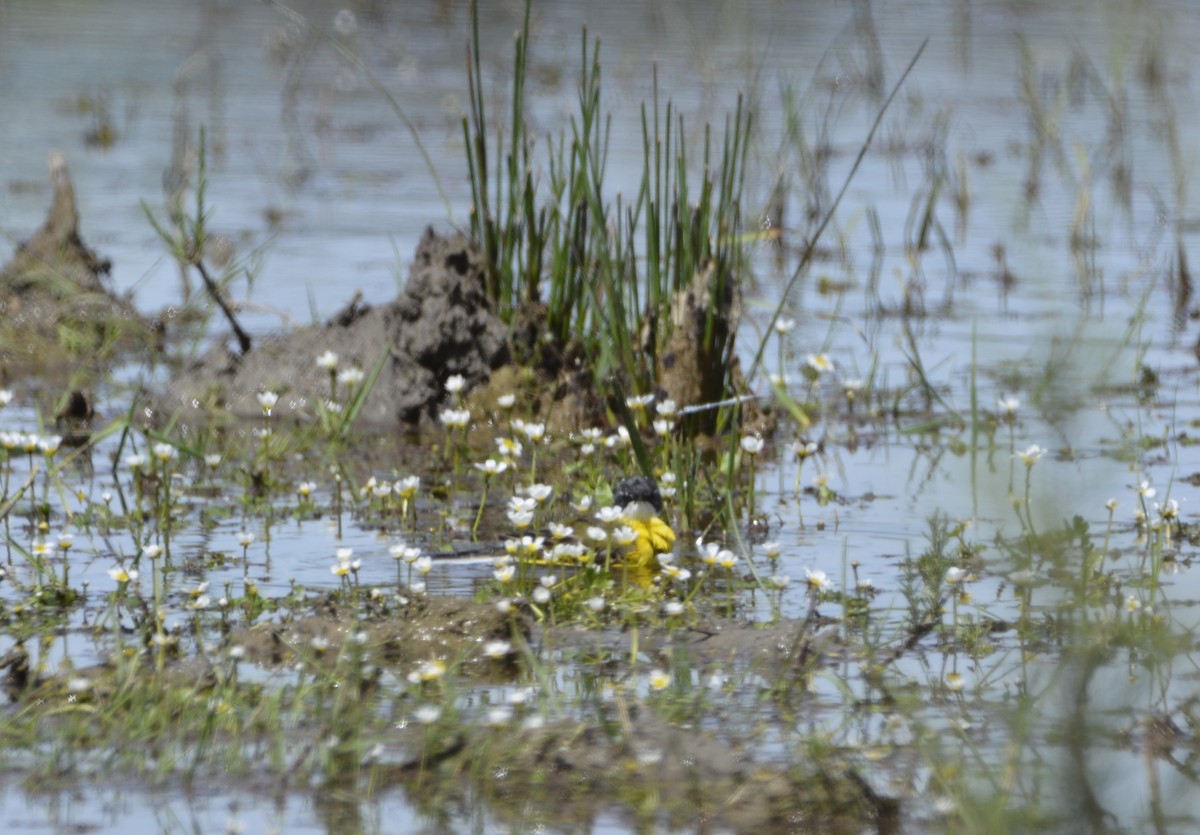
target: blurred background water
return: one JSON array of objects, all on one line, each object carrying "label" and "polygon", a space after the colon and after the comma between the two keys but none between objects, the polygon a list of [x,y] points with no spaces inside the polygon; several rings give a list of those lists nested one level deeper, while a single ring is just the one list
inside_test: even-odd
[{"label": "blurred background water", "polygon": [[[1014,530],[1013,502],[1025,475],[1009,452],[1037,442],[1052,451],[1035,469],[1032,516],[1044,528],[1077,513],[1102,530],[1106,499],[1119,499],[1118,527],[1132,543],[1133,485],[1147,478],[1195,517],[1180,483],[1200,467],[1178,432],[1197,418],[1194,309],[1178,256],[1193,247],[1198,223],[1189,199],[1198,113],[1190,50],[1200,32],[1200,10],[1185,2],[740,2],[534,3],[529,114],[536,134],[557,135],[575,109],[581,30],[601,39],[606,110],[612,113],[608,195],[634,192],[642,172],[641,106],[657,89],[680,109],[694,144],[708,121],[720,126],[742,92],[756,110],[745,218],[750,229],[783,228],[782,247],[756,242],[741,339],[744,356],[756,348],[776,303],[800,323],[781,354],[768,349],[768,371],[789,375],[798,394],[806,353],[828,352],[838,370],[821,384],[831,398],[853,377],[894,389],[913,381],[914,349],[947,408],[967,416],[1011,394],[1023,402],[1012,440],[1001,429],[992,454],[971,453],[902,421],[870,423],[852,440],[841,427],[812,426],[804,438],[826,438],[825,453],[799,472],[804,485],[823,472],[842,500],[819,506],[811,495],[793,497],[798,465],[780,436],[780,454],[763,462],[758,482],[788,574],[799,580],[808,566],[841,578],[848,559],[898,603],[897,561],[920,548],[930,514],[974,521],[980,542]],[[464,226],[470,199],[462,146],[468,9],[465,2],[272,3],[0,0],[0,236],[10,249],[35,231],[50,204],[47,152],[64,151],[74,179],[85,241],[113,261],[112,284],[152,313],[181,303],[179,273],[143,214],[142,201],[160,216],[192,155],[199,126],[208,131],[211,227],[254,267],[253,285],[233,284],[255,334],[330,316],[357,291],[374,304],[393,298],[424,228]],[[273,583],[328,584],[333,549],[346,544],[369,556],[363,582],[388,582],[394,567],[375,531],[309,522],[272,533]],[[783,299],[800,248],[846,176],[884,98],[926,38],[926,50],[887,115],[822,243],[822,256]],[[521,3],[499,3],[481,10],[484,74],[493,117],[506,118],[513,35],[520,25]],[[14,831],[57,831],[61,821],[7,795],[3,814]],[[1010,564],[991,551],[977,594],[1004,613]],[[1196,580],[1186,571],[1166,581],[1179,627],[1192,631]],[[234,550],[238,520],[179,539],[182,548]],[[446,564],[430,575],[432,588],[468,591],[479,570]],[[927,205],[938,223],[929,249],[916,254],[911,245]],[[87,824],[108,831],[128,820],[105,804],[85,814]],[[33,429],[38,418],[26,405],[3,413],[7,428]],[[1145,794],[1131,790],[1115,813],[1135,819]],[[1137,396],[1144,367],[1161,380],[1157,396]],[[84,570],[100,588],[109,562],[100,554]],[[787,611],[803,612],[803,591],[795,587]],[[1159,436],[1166,442],[1147,451],[1140,438]],[[380,88],[413,126],[426,154]]]}]

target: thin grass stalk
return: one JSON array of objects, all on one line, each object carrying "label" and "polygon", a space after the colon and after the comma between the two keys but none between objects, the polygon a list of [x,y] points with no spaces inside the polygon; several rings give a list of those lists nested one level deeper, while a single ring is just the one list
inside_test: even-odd
[{"label": "thin grass stalk", "polygon": [[392,110],[404,125],[415,146],[423,159],[446,210],[449,218],[453,221],[454,216],[452,204],[443,186],[432,159],[426,148],[416,125],[387,88],[353,50],[327,32],[314,26],[302,15],[278,0],[267,0],[268,4],[313,35],[320,37],[330,44],[366,78],[374,90],[386,100]]},{"label": "thin grass stalk", "polygon": [[[796,268],[780,296],[780,300],[767,326],[766,331],[773,330],[796,284],[810,264],[816,249],[817,244],[838,208],[846,192],[869,148],[886,112],[928,45],[929,39],[925,38],[884,102],[881,106],[835,199],[806,245]],[[761,364],[766,343],[765,339],[760,345],[747,371],[746,378],[752,378]]]}]

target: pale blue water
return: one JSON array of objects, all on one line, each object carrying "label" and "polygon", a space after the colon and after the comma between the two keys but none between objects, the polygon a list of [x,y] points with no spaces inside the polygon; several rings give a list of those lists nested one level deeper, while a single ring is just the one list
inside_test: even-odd
[{"label": "pale blue water", "polygon": [[[1191,320],[1176,329],[1169,274],[1178,236],[1191,247],[1197,227],[1187,188],[1195,171],[1186,145],[1199,127],[1190,59],[1200,13],[1182,1],[1126,10],[1121,4],[866,3],[880,51],[843,4],[799,2],[718,3],[539,4],[534,13],[531,116],[537,133],[557,132],[574,106],[580,24],[602,39],[607,105],[615,119],[609,167],[612,194],[632,192],[641,173],[639,103],[648,95],[651,66],[697,132],[705,119],[722,120],[741,89],[758,104],[759,134],[752,151],[747,225],[758,226],[774,176],[787,172],[793,185],[784,220],[792,251],[777,271],[767,244],[757,244],[743,340],[744,356],[758,341],[793,266],[811,190],[782,137],[781,89],[791,84],[804,102],[801,130],[810,144],[828,141],[832,154],[822,186],[836,194],[884,95],[926,36],[927,50],[890,111],[823,243],[836,250],[794,288],[785,313],[798,320],[781,367],[772,343],[765,366],[798,380],[806,354],[827,351],[838,368],[825,393],[854,376],[894,390],[912,382],[902,317],[876,315],[878,304],[894,312],[916,286],[932,316],[910,321],[924,366],[948,406],[970,419],[973,357],[979,408],[995,412],[1002,395],[1022,400],[1013,447],[1037,443],[1051,450],[1035,467],[1031,493],[1034,523],[1043,531],[1078,513],[1102,534],[1108,498],[1117,498],[1115,548],[1132,547],[1133,485],[1144,479],[1182,502],[1181,516],[1192,522],[1198,509],[1179,480],[1200,470],[1194,447],[1177,442],[1200,406]],[[180,302],[177,273],[142,214],[141,200],[160,213],[175,140],[206,124],[213,155],[209,188],[214,230],[229,237],[242,257],[262,250],[253,290],[235,283],[233,295],[249,300],[245,321],[259,334],[310,317],[310,298],[324,319],[360,289],[372,303],[391,299],[423,228],[464,223],[469,201],[459,120],[465,101],[465,4],[407,3],[358,13],[358,30],[342,42],[367,66],[418,128],[450,207],[407,130],[367,79],[324,40],[291,65],[271,58],[303,48],[304,34],[265,3],[10,2],[0,5],[0,235],[11,247],[34,232],[48,206],[47,151],[63,150],[73,173],[85,240],[114,262],[113,283],[149,312]],[[898,607],[897,564],[908,551],[919,553],[929,514],[973,522],[987,565],[973,593],[998,616],[1012,616],[1013,598],[1001,589],[1013,568],[988,542],[1017,530],[1009,485],[1023,492],[1023,466],[1010,458],[1007,428],[999,429],[993,458],[950,450],[946,439],[910,433],[909,418],[862,425],[852,452],[841,420],[809,428],[805,438],[826,438],[826,456],[803,465],[803,484],[821,471],[844,501],[822,506],[791,494],[797,471],[789,456],[763,462],[757,485],[783,552],[778,569],[794,578],[784,608],[802,613],[804,568],[822,569],[839,585],[850,560]],[[183,797],[167,819],[150,814],[138,792],[42,802],[9,787],[0,813],[12,831],[59,831],[76,821],[102,831],[187,828],[194,814],[207,832],[239,817],[251,831],[333,831],[300,800],[260,813],[261,798],[222,793],[199,806]],[[334,549],[349,545],[364,560],[363,583],[387,585],[396,577],[385,539],[346,516],[342,539],[325,519],[273,529],[268,573],[264,530],[252,550],[252,574],[270,594],[291,583],[330,584]],[[488,7],[482,17],[492,114],[503,113],[515,9]],[[914,263],[904,249],[933,172],[946,176],[936,214],[954,253],[950,262],[938,241]],[[1051,135],[1034,202],[1026,202],[1034,120],[1021,81],[1025,71]],[[1162,585],[1176,629],[1195,630],[1196,574],[1185,570]],[[237,552],[238,518],[204,532],[183,531],[178,553]],[[105,543],[79,541],[77,576],[101,594],[115,559]],[[0,414],[0,429],[36,430],[38,394],[32,382],[11,380],[19,400]],[[443,564],[428,577],[430,589],[463,592],[487,572],[476,566]],[[84,141],[96,120],[79,105],[104,101],[120,138],[106,151]],[[1150,789],[1141,783],[1111,800],[1113,814],[1135,829]],[[1140,402],[1128,387],[1145,364],[1164,380],[1157,400]],[[396,797],[367,804],[366,822],[402,819],[412,811]],[[338,7],[306,1],[297,10],[328,31]],[[1099,247],[1072,253],[1071,231],[1079,215]],[[1162,97],[1138,78],[1153,55],[1161,55]],[[1130,205],[1122,207],[1112,177],[1120,164],[1131,173]],[[1001,245],[1017,285],[1003,293],[994,246]],[[214,590],[242,577],[239,564],[205,576]],[[1163,448],[1132,449],[1121,436],[1165,436]],[[941,677],[940,661],[904,672],[923,684]],[[1172,165],[1167,128],[1182,138],[1182,170]],[[850,285],[846,294],[818,292],[822,279]],[[1116,696],[1115,707],[1152,704],[1137,694]],[[877,212],[883,248],[876,252],[869,211]],[[956,215],[954,190],[969,197],[966,218]],[[84,487],[93,494],[111,487],[102,475]],[[864,84],[878,73],[883,86],[873,94]],[[376,474],[404,474],[403,460]]]}]

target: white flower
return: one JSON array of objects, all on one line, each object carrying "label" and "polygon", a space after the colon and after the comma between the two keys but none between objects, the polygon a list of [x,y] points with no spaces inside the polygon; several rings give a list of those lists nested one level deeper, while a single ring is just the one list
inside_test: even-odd
[{"label": "white flower", "polygon": [[631,528],[627,526],[621,526],[612,531],[611,537],[614,543],[622,547],[633,544],[637,539],[637,533]]},{"label": "white flower", "polygon": [[412,566],[420,575],[428,574],[431,570],[434,562],[430,556],[421,556],[413,561]]},{"label": "white flower", "polygon": [[808,354],[806,360],[808,366],[818,374],[829,373],[833,372],[835,368],[834,364],[827,354],[823,353],[819,354]]},{"label": "white flower", "polygon": [[1020,407],[1020,401],[1014,396],[1000,398],[997,402],[998,407],[1008,416],[1012,417]]},{"label": "white flower", "polygon": [[632,396],[628,398],[627,403],[632,408],[643,408],[649,405],[654,399],[654,394],[646,394],[644,395]]},{"label": "white flower", "polygon": [[489,458],[485,462],[479,463],[475,463],[474,467],[481,471],[485,476],[489,476],[501,474],[508,468],[508,463]]},{"label": "white flower", "polygon": [[509,510],[518,511],[524,511],[532,513],[537,507],[537,499],[529,497],[514,496],[509,499],[508,504]]},{"label": "white flower", "polygon": [[143,554],[147,559],[154,560],[160,557],[163,552],[163,548],[156,544],[146,545],[143,550]]},{"label": "white flower", "polygon": [[255,539],[255,535],[251,532],[242,529],[237,535],[237,542],[243,547],[248,547]]},{"label": "white flower", "polygon": [[408,499],[412,498],[420,487],[420,476],[407,476],[396,481],[393,486],[393,492],[403,498]]},{"label": "white flower", "polygon": [[483,645],[483,653],[488,657],[494,659],[502,659],[512,653],[512,646],[510,642],[502,640],[498,640],[488,642]]},{"label": "white flower", "polygon": [[820,446],[815,442],[809,441],[808,442],[798,440],[793,443],[791,448],[796,457],[803,460],[811,456],[817,452]]},{"label": "white flower", "polygon": [[1151,487],[1148,481],[1143,479],[1135,489],[1136,492],[1144,498],[1151,498],[1157,494],[1155,488]]},{"label": "white flower", "polygon": [[595,515],[596,520],[602,524],[609,525],[617,523],[623,519],[623,509],[613,506],[609,506],[600,509]]},{"label": "white flower", "polygon": [[51,456],[55,454],[61,445],[62,440],[61,436],[53,435],[55,436],[46,436],[39,439],[37,443],[38,448],[44,455]]},{"label": "white flower", "polygon": [[552,486],[544,484],[535,484],[529,486],[526,491],[526,495],[539,503],[543,503],[551,494],[553,490]]},{"label": "white flower", "polygon": [[662,566],[663,574],[674,581],[684,583],[692,577],[690,570],[678,566],[671,563],[667,563]]},{"label": "white flower", "polygon": [[525,556],[530,557],[536,557],[542,550],[544,543],[544,538],[539,536],[535,537],[534,536],[524,535],[516,544],[517,549]]},{"label": "white flower", "polygon": [[365,378],[365,373],[362,369],[355,367],[349,367],[338,372],[337,380],[340,384],[352,387],[360,383]]},{"label": "white flower", "polygon": [[8,405],[12,400],[14,395],[12,391],[7,389],[0,389],[0,408]]},{"label": "white flower", "polygon": [[545,426],[542,422],[537,424],[524,424],[522,428],[528,440],[535,442],[542,440],[545,434]]},{"label": "white flower", "polygon": [[528,526],[533,522],[534,514],[532,511],[509,509],[506,514],[509,521],[518,529],[522,529]]},{"label": "white flower", "polygon": [[512,581],[515,575],[515,566],[511,565],[506,566],[494,569],[493,575],[496,580],[501,583],[506,584]]},{"label": "white flower", "polygon": [[647,682],[651,690],[660,691],[668,687],[671,683],[671,678],[668,673],[660,669],[653,669],[647,677]]},{"label": "white flower", "polygon": [[220,453],[209,453],[204,456],[204,464],[210,468],[215,468],[220,464],[222,457]]},{"label": "white flower", "polygon": [[278,394],[271,391],[262,391],[257,394],[257,399],[264,413],[269,416],[278,401]]},{"label": "white flower", "polygon": [[316,358],[316,362],[317,366],[328,371],[335,369],[338,363],[338,355],[329,350],[327,350]]},{"label": "white flower", "polygon": [[671,418],[675,416],[678,410],[678,404],[672,399],[667,399],[656,404],[656,411],[659,416],[665,418]]},{"label": "white flower", "polygon": [[170,444],[163,442],[159,442],[154,445],[152,449],[154,456],[162,462],[168,461],[177,454],[175,448]]},{"label": "white flower", "polygon": [[806,582],[812,590],[821,591],[831,588],[832,584],[824,571],[817,569],[811,569],[805,568],[805,574]]},{"label": "white flower", "polygon": [[667,616],[672,617],[678,616],[683,614],[685,610],[685,607],[683,603],[677,600],[672,600],[664,603],[664,612]]},{"label": "white flower", "polygon": [[533,590],[531,597],[534,602],[543,605],[549,602],[552,595],[550,590],[542,586],[539,586]]},{"label": "white flower", "polygon": [[786,589],[790,584],[791,578],[787,575],[777,575],[770,575],[769,582],[773,588],[780,590]]},{"label": "white flower", "polygon": [[948,569],[946,573],[946,583],[953,585],[962,582],[966,576],[966,572],[962,567],[954,566]]},{"label": "white flower", "polygon": [[454,374],[447,378],[444,385],[447,392],[453,394],[458,394],[462,392],[466,385],[466,380],[461,374]]},{"label": "white flower", "polygon": [[499,455],[505,458],[519,458],[523,450],[523,446],[518,440],[500,437],[495,439]]},{"label": "white flower", "polygon": [[785,317],[781,317],[776,320],[774,328],[777,333],[781,335],[784,335],[790,332],[794,328],[796,323],[794,319]]},{"label": "white flower", "polygon": [[587,553],[587,548],[581,543],[570,543],[560,542],[554,546],[550,553],[551,559],[555,561],[571,560],[577,561],[583,558]]},{"label": "white flower", "polygon": [[461,410],[449,409],[441,411],[440,418],[441,422],[449,428],[456,429],[465,428],[470,421],[470,411],[466,409]]},{"label": "white flower", "polygon": [[761,546],[765,556],[769,559],[773,560],[778,558],[781,553],[781,546],[779,542],[773,541],[765,542]]},{"label": "white flower", "polygon": [[132,470],[136,470],[145,466],[146,458],[143,454],[129,454],[124,460],[125,465]]},{"label": "white flower", "polygon": [[1030,468],[1036,464],[1040,458],[1044,456],[1047,450],[1035,444],[1029,446],[1025,451],[1016,453],[1016,457],[1019,457],[1026,466]]},{"label": "white flower", "polygon": [[426,704],[419,707],[413,712],[413,719],[420,724],[429,725],[437,721],[441,715],[441,708],[435,705]]},{"label": "white flower", "polygon": [[127,583],[131,583],[137,579],[138,573],[136,570],[127,570],[120,566],[108,570],[109,576],[115,581],[122,584]]},{"label": "white flower", "polygon": [[598,613],[604,609],[606,605],[606,600],[602,597],[597,596],[588,599],[584,604],[592,611]]},{"label": "white flower", "polygon": [[509,409],[515,405],[516,399],[515,394],[507,393],[497,398],[497,404],[500,408]]},{"label": "white flower", "polygon": [[443,677],[446,671],[446,664],[439,660],[435,659],[423,663],[416,671],[416,675],[420,681],[432,681],[437,680]]},{"label": "white flower", "polygon": [[742,450],[750,455],[756,455],[760,453],[764,446],[764,441],[760,437],[747,435],[742,437],[740,443]]}]

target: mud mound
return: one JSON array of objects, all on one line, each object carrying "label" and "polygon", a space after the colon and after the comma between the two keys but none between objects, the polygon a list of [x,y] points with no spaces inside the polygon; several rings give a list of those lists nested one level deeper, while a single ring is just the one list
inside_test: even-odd
[{"label": "mud mound", "polygon": [[0,272],[0,343],[7,357],[14,346],[25,350],[32,342],[56,344],[82,354],[108,343],[113,338],[139,333],[145,338],[154,334],[129,301],[112,293],[102,278],[111,272],[111,263],[86,245],[81,238],[75,192],[64,157],[57,152],[50,154],[50,176],[54,189],[53,201],[45,222],[32,238],[18,246],[11,260]]},{"label": "mud mound", "polygon": [[[235,355],[223,343],[216,346],[172,381],[159,404],[165,415],[197,416],[219,410],[242,418],[262,414],[256,393],[268,390],[281,395],[272,416],[307,418],[316,414],[318,405],[334,398],[329,372],[317,366],[317,358],[328,351],[337,356],[337,370],[357,368],[369,375],[378,366],[380,371],[361,413],[361,419],[374,424],[414,423],[436,414],[445,397],[444,382],[453,374],[463,375],[470,387],[486,382],[492,371],[509,360],[506,326],[491,310],[485,291],[485,263],[483,255],[462,235],[441,236],[429,228],[418,246],[405,289],[395,301],[375,309],[355,301],[325,324],[263,340],[245,355]],[[344,402],[350,393],[350,384],[337,386],[337,399]]]}]

